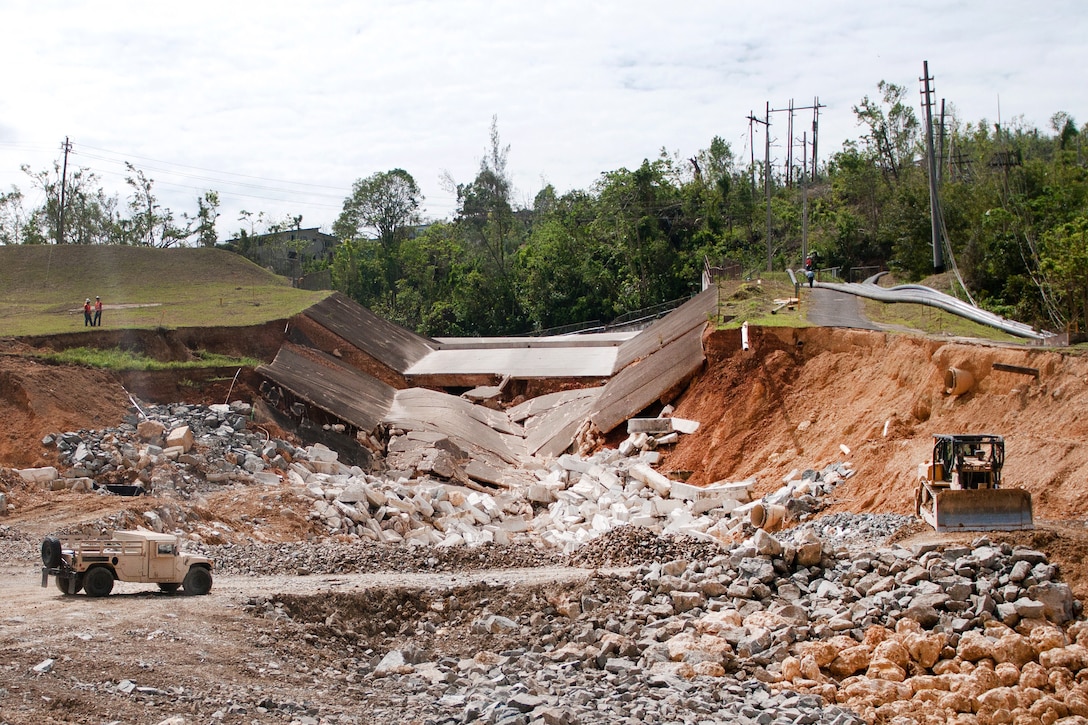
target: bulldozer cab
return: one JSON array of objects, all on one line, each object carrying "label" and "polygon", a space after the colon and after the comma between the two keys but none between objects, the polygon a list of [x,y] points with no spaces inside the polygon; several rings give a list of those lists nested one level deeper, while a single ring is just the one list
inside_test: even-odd
[{"label": "bulldozer cab", "polygon": [[1033,528],[1031,493],[1020,489],[1001,489],[1004,459],[1004,441],[1001,436],[989,434],[966,435],[935,435],[931,460],[921,466],[916,498],[916,513],[938,531],[957,531],[1020,530]]},{"label": "bulldozer cab", "polygon": [[933,482],[938,485],[942,483],[954,490],[1000,489],[1004,455],[1004,439],[997,435],[982,434],[978,435],[934,435],[933,460],[934,468]]}]

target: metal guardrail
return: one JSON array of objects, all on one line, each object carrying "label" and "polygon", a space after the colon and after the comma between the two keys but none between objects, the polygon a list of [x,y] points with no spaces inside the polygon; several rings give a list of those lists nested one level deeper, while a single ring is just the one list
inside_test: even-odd
[{"label": "metal guardrail", "polygon": [[634,325],[663,316],[690,300],[690,296],[627,312],[607,323],[598,320],[555,327],[513,335],[511,337],[543,337],[594,332],[604,332]]},{"label": "metal guardrail", "polygon": [[933,289],[922,285],[909,284],[886,288],[880,287],[872,283],[851,283],[835,284],[823,283],[825,287],[885,302],[901,302],[921,304],[937,308],[994,328],[1002,330],[1014,336],[1031,339],[1042,340],[1052,337],[1054,333],[1038,330],[1027,324],[1009,320]]}]

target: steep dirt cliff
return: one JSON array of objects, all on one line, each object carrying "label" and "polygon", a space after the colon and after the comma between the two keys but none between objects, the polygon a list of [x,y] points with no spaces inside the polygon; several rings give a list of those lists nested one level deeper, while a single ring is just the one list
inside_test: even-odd
[{"label": "steep dirt cliff", "polygon": [[[789,329],[752,327],[750,350],[741,350],[739,331],[714,332],[706,337],[707,368],[678,402],[676,415],[703,423],[696,435],[686,437],[666,456],[662,470],[692,471],[690,481],[699,484],[757,476],[761,492],[775,489],[792,468],[820,468],[828,462],[850,460],[858,474],[837,489],[838,499],[832,510],[912,513],[916,465],[929,457],[932,433],[995,433],[1006,437],[1005,486],[1022,486],[1033,493],[1036,519],[1084,518],[1088,513],[1088,361],[1082,356],[1045,349],[824,328]],[[976,382],[970,390],[960,395],[945,394],[946,372],[952,367],[970,372]],[[1037,377],[994,369],[994,364],[1038,369]]]}]

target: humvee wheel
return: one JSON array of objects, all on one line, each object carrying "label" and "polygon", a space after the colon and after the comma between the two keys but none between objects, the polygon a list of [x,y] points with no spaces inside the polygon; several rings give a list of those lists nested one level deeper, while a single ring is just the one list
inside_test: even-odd
[{"label": "humvee wheel", "polygon": [[180,585],[177,583],[159,583],[158,586],[161,591],[165,593],[173,593],[177,591]]},{"label": "humvee wheel", "polygon": [[112,590],[114,580],[112,572],[107,568],[100,565],[90,569],[85,573],[83,585],[88,596],[95,597],[101,597],[108,596]]},{"label": "humvee wheel", "polygon": [[212,586],[212,577],[211,573],[207,568],[200,566],[193,566],[189,570],[183,582],[183,586],[186,593],[192,595],[204,595],[208,593]]},{"label": "humvee wheel", "polygon": [[56,537],[48,537],[43,540],[41,547],[41,554],[44,566],[50,568],[58,567],[61,562],[62,558],[62,551],[61,542]]},{"label": "humvee wheel", "polygon": [[69,583],[70,579],[62,577],[55,577],[55,584],[58,590],[65,594],[74,594],[79,592],[83,587],[83,579],[82,575],[74,575],[75,585],[73,590],[69,592]]}]

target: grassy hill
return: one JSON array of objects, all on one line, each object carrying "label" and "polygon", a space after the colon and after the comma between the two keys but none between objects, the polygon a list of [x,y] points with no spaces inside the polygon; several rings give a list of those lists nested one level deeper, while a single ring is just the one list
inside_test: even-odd
[{"label": "grassy hill", "polygon": [[82,310],[84,299],[101,296],[104,305],[103,328],[134,328],[204,326],[243,326],[291,316],[325,297],[329,293],[293,289],[288,280],[267,271],[240,256],[219,249],[153,249],[133,246],[0,246],[0,336],[42,335],[85,330]]}]

